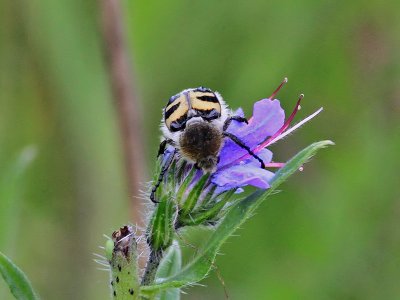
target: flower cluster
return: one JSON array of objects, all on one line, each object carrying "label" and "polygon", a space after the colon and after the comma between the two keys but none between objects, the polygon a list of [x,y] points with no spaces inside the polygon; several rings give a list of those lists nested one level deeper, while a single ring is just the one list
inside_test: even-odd
[{"label": "flower cluster", "polygon": [[[285,122],[285,114],[279,102],[275,97],[278,92],[287,81],[286,77],[269,98],[263,99],[256,102],[253,109],[253,116],[245,123],[233,120],[227,131],[240,139],[255,154],[264,162],[265,168],[260,168],[260,161],[227,137],[220,152],[217,170],[211,174],[203,174],[203,171],[197,169],[191,164],[178,159],[172,163],[158,191],[158,198],[175,203],[177,215],[174,219],[173,227],[177,229],[184,226],[203,225],[215,224],[223,215],[223,209],[227,206],[233,193],[240,193],[244,187],[249,185],[262,189],[268,189],[274,174],[270,169],[284,167],[284,163],[271,161],[273,154],[267,147],[281,139],[302,125],[310,120],[320,112],[322,108],[293,126],[291,124],[300,107],[304,95],[300,96],[292,112]],[[160,160],[160,170],[169,160],[174,158],[174,147],[168,147]],[[233,115],[244,117],[243,109],[239,108]],[[171,243],[163,241],[165,247]]]}]

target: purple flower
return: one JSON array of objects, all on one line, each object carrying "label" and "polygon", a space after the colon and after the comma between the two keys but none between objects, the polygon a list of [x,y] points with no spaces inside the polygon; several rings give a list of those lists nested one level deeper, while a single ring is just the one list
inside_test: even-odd
[{"label": "purple flower", "polygon": [[[310,120],[320,112],[322,108],[297,124],[290,128],[289,127],[300,106],[303,95],[300,96],[292,113],[285,122],[285,114],[278,99],[273,99],[277,93],[287,81],[286,77],[284,80],[269,98],[260,100],[254,104],[253,115],[249,120],[249,124],[233,121],[227,131],[233,134],[239,138],[258,156],[263,160],[266,167],[271,168],[282,167],[284,163],[276,163],[272,162],[272,152],[266,148]],[[238,188],[249,185],[264,189],[269,188],[269,183],[275,173],[260,167],[260,162],[253,157],[244,149],[240,147],[230,139],[226,138],[224,145],[220,153],[220,159],[216,172],[212,175],[211,182],[218,186],[223,190]],[[238,109],[235,115],[244,116],[242,109]]]}]

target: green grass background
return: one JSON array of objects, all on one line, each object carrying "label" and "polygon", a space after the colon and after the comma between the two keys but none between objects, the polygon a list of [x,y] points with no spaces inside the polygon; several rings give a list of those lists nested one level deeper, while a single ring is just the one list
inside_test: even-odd
[{"label": "green grass background", "polygon": [[[323,105],[325,111],[309,124],[272,148],[276,160],[284,161],[315,140],[332,139],[337,145],[321,153],[299,173],[283,186],[283,191],[262,205],[255,216],[223,248],[224,255],[218,257],[217,266],[232,299],[400,299],[400,173],[400,2],[392,0],[318,1],[313,0],[227,1],[143,1],[123,0],[124,21],[143,118],[144,155],[150,175],[158,145],[158,130],[161,109],[171,95],[185,88],[202,85],[220,91],[232,108],[242,107],[250,117],[253,102],[269,95],[286,75],[290,83],[278,94],[285,110],[291,110],[300,92],[306,95],[297,121]],[[128,212],[133,196],[127,193],[120,139],[105,60],[104,46],[101,34],[98,2],[93,0],[0,1],[0,250],[12,258],[27,274],[43,299],[108,299],[108,273],[97,270],[92,255],[105,240],[102,236],[131,220]],[[208,286],[189,289],[183,299],[224,299],[223,287],[214,273],[204,283]],[[11,299],[4,283],[0,280],[0,299]]]}]

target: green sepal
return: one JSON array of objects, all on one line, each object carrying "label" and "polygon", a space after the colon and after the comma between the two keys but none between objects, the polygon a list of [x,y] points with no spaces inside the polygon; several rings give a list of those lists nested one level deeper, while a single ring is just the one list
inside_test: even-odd
[{"label": "green sepal", "polygon": [[[184,160],[178,160],[176,163],[177,170],[176,171],[176,175],[175,173],[178,182],[176,183],[181,183],[179,182],[183,181],[183,177],[186,172],[187,171],[185,171],[188,165],[188,163]],[[195,171],[194,170],[192,170],[196,168],[192,167],[191,171]]]},{"label": "green sepal", "polygon": [[209,207],[210,202],[215,202],[216,196],[215,198],[214,193],[217,187],[217,185],[212,184],[212,186],[207,193],[201,203],[198,209],[199,210],[201,210],[203,208]]},{"label": "green sepal", "polygon": [[150,253],[145,272],[143,276],[141,284],[144,285],[149,285],[153,283],[158,267],[163,255],[162,252],[170,246],[173,240],[175,229],[175,222],[174,222],[177,209],[176,208],[175,201],[172,196],[172,192],[169,192],[161,197],[160,201],[156,206],[149,224],[147,232],[147,238],[150,249]]},{"label": "green sepal", "polygon": [[[183,180],[178,190],[176,197],[176,201],[178,204],[179,208],[181,208],[183,204],[184,199],[184,195],[195,174],[196,173],[196,169],[193,167]],[[182,170],[183,166],[181,169]]]},{"label": "green sepal", "polygon": [[0,252],[0,272],[9,287],[9,288],[15,299],[22,300],[37,300],[39,299],[38,295],[34,291],[29,280],[22,270],[17,267],[10,259]]},{"label": "green sepal", "polygon": [[183,204],[181,205],[180,216],[184,217],[188,215],[195,207],[204,188],[210,176],[210,174],[204,174],[199,180],[190,191]]},{"label": "green sepal", "polygon": [[258,190],[242,200],[235,203],[230,207],[225,216],[203,247],[198,251],[196,256],[175,275],[158,281],[157,284],[141,287],[141,295],[153,295],[169,288],[179,288],[196,283],[206,277],[213,265],[216,256],[220,248],[225,241],[253,214],[255,209],[285,181],[313,156],[318,150],[334,144],[330,141],[321,141],[312,144],[298,153],[275,174],[270,183],[270,188],[267,190]]},{"label": "green sepal", "polygon": [[179,224],[182,226],[193,226],[202,224],[207,225],[216,221],[217,217],[228,201],[230,200],[236,189],[233,189],[228,191],[220,196],[216,197],[213,201],[204,206],[202,206],[198,209],[188,215],[189,216],[179,218]]},{"label": "green sepal", "polygon": [[172,198],[172,193],[167,194],[162,196],[159,203],[157,204],[148,228],[148,238],[149,244],[152,250],[157,251],[163,250],[167,248],[171,245],[173,239],[174,231],[174,216],[176,211],[176,207],[174,202]]},{"label": "green sepal", "polygon": [[177,167],[175,160],[174,162],[172,162],[167,173],[168,178],[167,181],[168,185],[172,187],[175,187],[176,185],[177,175],[176,177]]}]

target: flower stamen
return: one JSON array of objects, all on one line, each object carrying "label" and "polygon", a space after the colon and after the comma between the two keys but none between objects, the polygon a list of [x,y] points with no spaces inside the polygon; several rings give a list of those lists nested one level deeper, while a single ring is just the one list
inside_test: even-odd
[{"label": "flower stamen", "polygon": [[271,140],[272,141],[279,136],[285,131],[287,130],[299,109],[300,105],[301,102],[304,97],[304,94],[300,94],[294,109],[289,117],[283,125],[277,132],[267,139],[253,150],[258,151],[266,147],[271,144]]},{"label": "flower stamen", "polygon": [[288,81],[288,79],[286,76],[281,83],[272,94],[268,99],[271,99],[272,100],[277,94],[281,89]]},{"label": "flower stamen", "polygon": [[[300,94],[293,111],[289,117],[279,130],[274,134],[267,139],[252,150],[255,153],[257,153],[268,146],[276,142],[292,132],[307,122],[320,113],[323,109],[322,107],[318,110],[292,127],[290,129],[289,127],[300,107],[301,102],[304,97],[304,94]],[[238,162],[242,161],[249,158],[250,156],[249,154],[245,154],[233,162],[221,167],[221,169],[227,168],[233,165]],[[270,163],[264,165],[267,167],[275,167],[280,168],[284,166],[279,163]],[[285,79],[278,88],[277,90],[279,90],[281,86],[285,83]],[[273,95],[276,93],[274,91]]]},{"label": "flower stamen", "polygon": [[[285,131],[281,134],[270,140],[269,142],[265,147],[268,145],[270,145],[285,137],[285,136],[289,134],[309,121],[317,115],[323,110],[323,107],[322,107],[315,112],[292,127]],[[253,150],[254,153],[257,150]]]},{"label": "flower stamen", "polygon": [[265,167],[268,168],[281,168],[285,166],[285,163],[275,162],[272,162],[265,164]]}]

